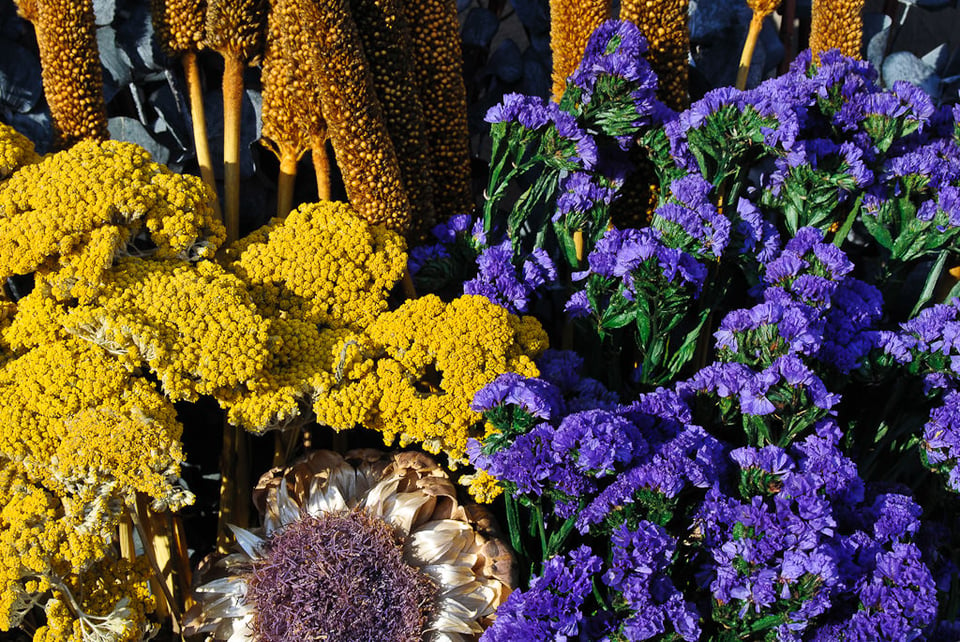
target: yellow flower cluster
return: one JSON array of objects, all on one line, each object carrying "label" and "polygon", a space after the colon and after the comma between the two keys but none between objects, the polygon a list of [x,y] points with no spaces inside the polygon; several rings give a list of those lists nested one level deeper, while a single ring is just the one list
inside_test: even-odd
[{"label": "yellow flower cluster", "polygon": [[38,162],[39,158],[35,151],[33,143],[25,136],[19,133],[11,127],[0,123],[0,184],[15,171],[25,165]]},{"label": "yellow flower cluster", "polygon": [[[145,611],[152,609],[152,599],[146,588],[147,569],[141,563],[134,567],[127,562],[113,560],[111,540],[123,505],[104,488],[83,487],[75,493],[54,493],[34,480],[24,466],[0,457],[0,574],[0,631],[15,628],[34,605],[45,602],[50,630],[36,639],[95,640],[91,628],[107,624],[105,616],[111,614],[111,630],[127,630],[127,636],[107,639],[139,639],[145,629]],[[47,599],[51,589],[56,597]]]},{"label": "yellow flower cluster", "polygon": [[525,376],[536,376],[538,372],[532,360],[547,347],[547,335],[533,317],[518,318],[480,296],[463,296],[448,304],[432,295],[406,302],[398,310],[381,316],[367,331],[371,341],[384,356],[378,360],[376,373],[381,394],[375,425],[389,445],[398,437],[402,446],[416,442],[432,453],[445,452],[454,463],[466,461],[466,447],[471,428],[482,418],[469,407],[475,393],[504,372],[516,372]]},{"label": "yellow flower cluster", "polygon": [[194,400],[201,394],[213,394],[222,389],[229,389],[251,379],[264,369],[270,357],[267,346],[269,327],[250,300],[245,284],[218,264],[208,261],[194,263],[125,258],[104,275],[105,281],[96,296],[72,309],[63,322],[69,331],[118,355],[133,368],[145,362],[157,374],[166,396],[175,400]]},{"label": "yellow flower cluster", "polygon": [[179,440],[182,430],[173,405],[142,378],[132,376],[122,364],[99,348],[79,339],[71,338],[42,345],[0,365],[0,391],[5,401],[0,408],[0,455],[23,465],[35,479],[54,492],[63,493],[82,487],[114,486],[117,495],[145,492],[159,502],[179,506],[190,499],[174,484],[182,457]]},{"label": "yellow flower cluster", "polygon": [[362,327],[370,324],[387,306],[387,295],[401,277],[406,265],[405,242],[401,236],[380,226],[371,226],[359,218],[349,205],[334,201],[303,205],[283,219],[270,223],[228,252],[235,260],[229,266],[248,284],[261,311],[272,316],[282,311],[313,323],[330,327]]},{"label": "yellow flower cluster", "polygon": [[114,560],[108,557],[98,560],[91,568],[71,577],[62,585],[54,588],[51,599],[46,603],[47,622],[35,632],[34,642],[86,642],[90,640],[109,640],[113,642],[137,642],[144,639],[144,633],[153,628],[146,616],[155,609],[155,600],[149,590],[150,569],[144,558],[140,557],[133,564],[124,559]]},{"label": "yellow flower cluster", "polygon": [[156,257],[194,259],[212,255],[224,237],[223,226],[215,219],[208,190],[199,178],[173,174],[163,166],[151,161],[148,153],[136,145],[118,142],[95,143],[87,141],[18,170],[0,186],[0,278],[37,271],[57,273],[57,278],[51,281],[55,294],[60,298],[90,296],[117,255],[125,253],[130,242],[148,241],[154,245]]}]

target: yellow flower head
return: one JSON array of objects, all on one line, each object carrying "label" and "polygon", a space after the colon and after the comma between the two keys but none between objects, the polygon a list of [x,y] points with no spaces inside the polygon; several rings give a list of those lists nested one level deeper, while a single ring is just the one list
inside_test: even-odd
[{"label": "yellow flower head", "polygon": [[371,324],[387,307],[387,295],[403,274],[406,265],[405,242],[399,235],[380,226],[369,226],[347,203],[324,202],[303,205],[285,218],[265,227],[229,251],[235,261],[229,265],[251,288],[258,305],[265,314],[272,315],[281,310],[308,321],[329,327],[361,327]]},{"label": "yellow flower head", "polygon": [[16,170],[25,165],[31,164],[39,161],[40,157],[35,152],[33,143],[25,136],[19,133],[11,127],[0,123],[0,182],[6,179]]},{"label": "yellow flower head", "polygon": [[536,320],[529,317],[519,319],[480,296],[464,296],[446,304],[435,296],[429,295],[406,303],[395,311],[381,316],[368,330],[368,336],[383,356],[378,360],[376,374],[381,392],[376,428],[382,432],[386,444],[398,437],[402,446],[416,442],[432,453],[446,452],[453,463],[466,461],[467,440],[481,415],[469,408],[475,393],[503,372],[514,372],[527,376],[536,376],[538,372],[532,360],[547,347],[546,335]]},{"label": "yellow flower head", "polygon": [[245,285],[237,277],[210,260],[196,263],[125,258],[103,277],[107,280],[96,297],[72,309],[64,323],[68,330],[119,355],[132,367],[145,363],[158,375],[165,394],[172,399],[195,399],[198,394],[213,394],[220,390],[233,388],[257,376],[266,366],[270,357],[267,347],[269,327],[250,300]]},{"label": "yellow flower head", "polygon": [[87,141],[16,171],[0,188],[0,279],[37,270],[58,275],[50,281],[58,297],[91,296],[116,257],[126,252],[130,243],[155,245],[154,257],[195,259],[212,255],[226,234],[214,215],[208,190],[198,177],[172,174],[167,168],[151,161],[148,153],[137,145],[119,142],[98,143]]}]

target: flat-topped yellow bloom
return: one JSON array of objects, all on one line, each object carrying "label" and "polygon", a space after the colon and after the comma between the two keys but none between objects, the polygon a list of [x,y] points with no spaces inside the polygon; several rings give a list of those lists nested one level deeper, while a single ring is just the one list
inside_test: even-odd
[{"label": "flat-topped yellow bloom", "polygon": [[195,263],[124,258],[104,276],[105,282],[96,296],[87,303],[74,307],[65,321],[68,330],[116,354],[131,367],[147,364],[158,376],[164,392],[171,399],[195,400],[197,396],[235,387],[257,376],[266,366],[270,357],[267,347],[269,328],[267,321],[258,314],[242,281],[216,263],[205,261]]},{"label": "flat-topped yellow bloom", "polygon": [[7,178],[15,171],[25,165],[37,162],[41,159],[36,153],[32,142],[27,138],[9,126],[0,123],[0,183]]},{"label": "flat-topped yellow bloom", "polygon": [[179,440],[182,430],[173,405],[143,378],[134,376],[118,361],[98,347],[76,338],[42,345],[0,365],[0,392],[6,401],[0,408],[0,456],[22,463],[34,478],[53,491],[64,493],[83,485],[110,486],[118,496],[142,491],[161,504],[183,505],[190,498],[172,484],[183,458]]},{"label": "flat-topped yellow bloom", "polygon": [[504,372],[513,372],[534,377],[539,373],[532,360],[546,347],[546,335],[537,322],[531,318],[519,319],[480,296],[464,296],[446,304],[434,295],[405,302],[398,310],[381,316],[367,331],[371,341],[384,357],[378,360],[376,375],[381,392],[375,428],[381,431],[387,444],[399,438],[401,446],[419,442],[431,453],[445,452],[453,463],[466,461],[466,447],[471,429],[482,417],[469,407],[476,392]]},{"label": "flat-topped yellow bloom", "polygon": [[147,152],[135,144],[110,141],[103,143],[85,141],[64,152],[47,156],[40,162],[22,167],[0,186],[0,279],[37,270],[59,274],[50,283],[59,297],[90,296],[117,256],[129,252],[128,244],[135,243],[158,258],[194,259],[211,256],[225,236],[211,206],[211,195],[198,177],[173,174],[165,166],[152,162]]},{"label": "flat-topped yellow bloom", "polygon": [[401,277],[406,265],[405,242],[400,235],[381,226],[371,226],[358,216],[350,205],[330,201],[303,205],[283,219],[274,221],[229,250],[229,256],[235,260],[229,265],[251,288],[258,305],[267,315],[282,310],[300,318],[329,327],[363,327],[373,322],[387,308],[387,295]]}]

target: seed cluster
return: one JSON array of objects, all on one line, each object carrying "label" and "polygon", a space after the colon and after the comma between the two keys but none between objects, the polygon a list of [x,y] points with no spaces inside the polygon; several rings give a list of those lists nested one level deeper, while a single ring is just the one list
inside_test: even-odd
[{"label": "seed cluster", "polygon": [[659,81],[658,98],[674,110],[682,110],[689,106],[688,58],[690,47],[688,20],[689,0],[624,0],[621,5],[620,19],[636,24],[648,42],[649,49],[647,58]]}]

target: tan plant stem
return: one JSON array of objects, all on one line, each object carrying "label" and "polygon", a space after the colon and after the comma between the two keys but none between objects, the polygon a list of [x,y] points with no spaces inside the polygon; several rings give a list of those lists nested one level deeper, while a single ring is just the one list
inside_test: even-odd
[{"label": "tan plant stem", "polygon": [[280,145],[280,164],[278,181],[277,210],[277,216],[281,217],[285,216],[290,212],[292,208],[298,165],[299,157],[296,152],[287,145]]},{"label": "tan plant stem", "polygon": [[754,50],[762,28],[765,15],[754,10],[751,20],[746,40],[744,44],[740,61],[735,85],[737,89],[744,90],[746,86]]},{"label": "tan plant stem", "polygon": [[584,258],[584,239],[582,230],[580,229],[574,231],[573,236],[574,245],[578,269]]},{"label": "tan plant stem", "polygon": [[184,54],[182,60],[187,82],[196,153],[202,179],[210,189],[213,195],[213,205],[218,217],[222,220],[222,214],[217,193],[217,188],[210,149],[203,106],[203,97],[201,81],[195,53],[191,51]]},{"label": "tan plant stem", "polygon": [[158,614],[163,617],[169,614],[173,622],[174,630],[178,631],[182,613],[171,589],[173,581],[170,571],[170,563],[169,532],[163,528],[158,528],[156,521],[151,518],[146,496],[138,494],[135,507],[128,511],[132,521],[144,545],[144,553],[154,573],[151,583],[152,588],[158,597],[157,604]]},{"label": "tan plant stem", "polygon": [[179,514],[173,513],[168,517],[172,526],[173,548],[175,552],[176,572],[180,594],[183,598],[184,608],[189,609],[194,603],[192,595],[192,572],[189,553],[182,518]]},{"label": "tan plant stem", "polygon": [[224,420],[224,436],[220,462],[221,479],[220,496],[220,508],[218,517],[217,548],[222,553],[227,553],[232,539],[228,524],[244,527],[248,526],[249,514],[246,499],[249,489],[248,439],[244,431],[240,428],[230,425]]},{"label": "tan plant stem", "polygon": [[131,562],[136,558],[135,545],[133,531],[133,523],[128,515],[124,515],[121,519],[118,525],[118,540],[121,556],[125,559]]},{"label": "tan plant stem", "polygon": [[311,152],[312,161],[315,171],[317,184],[318,200],[330,200],[331,196],[330,167],[330,162],[325,138],[321,139],[316,138],[312,141]]},{"label": "tan plant stem", "polygon": [[227,57],[224,60],[224,69],[222,85],[223,97],[224,155],[225,205],[226,244],[230,244],[239,238],[240,172],[240,128],[244,86],[243,79],[244,63],[237,58]]}]

